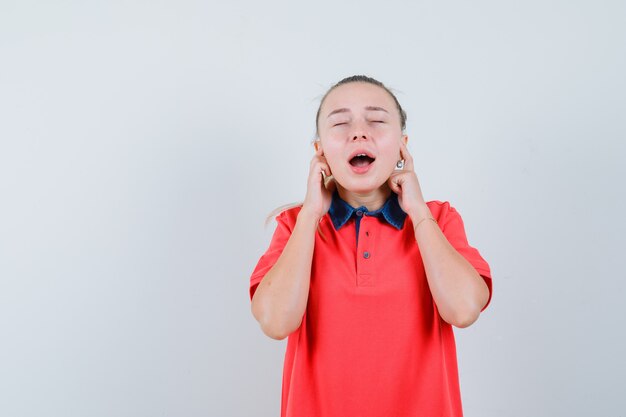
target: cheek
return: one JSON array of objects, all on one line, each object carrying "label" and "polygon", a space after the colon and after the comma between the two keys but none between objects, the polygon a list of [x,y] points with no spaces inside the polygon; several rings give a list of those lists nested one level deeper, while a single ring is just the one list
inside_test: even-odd
[{"label": "cheek", "polygon": [[390,146],[385,148],[384,153],[384,158],[387,160],[393,160],[395,163],[401,156],[400,147],[398,146]]},{"label": "cheek", "polygon": [[340,148],[335,145],[330,141],[327,141],[324,145],[323,150],[324,148],[324,155],[329,164],[335,164],[342,159],[342,153]]},{"label": "cheek", "polygon": [[340,157],[336,156],[332,157],[327,157],[327,161],[331,168],[336,170],[337,169],[341,166],[342,162],[342,160]]}]

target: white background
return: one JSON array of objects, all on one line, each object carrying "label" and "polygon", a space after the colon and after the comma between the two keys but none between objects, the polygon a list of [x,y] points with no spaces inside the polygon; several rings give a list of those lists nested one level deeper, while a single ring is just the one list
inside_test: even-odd
[{"label": "white background", "polygon": [[0,416],[279,416],[284,342],[265,337],[250,312],[249,275],[269,243],[275,223],[263,228],[264,217],[276,206],[304,199],[318,101],[330,86],[348,75],[367,74],[393,88],[408,114],[409,143],[425,198],[449,201],[462,214],[470,244],[478,248],[493,269],[494,301],[471,328],[456,330],[463,402],[466,417],[617,416],[624,413],[626,289],[624,268],[626,125],[626,7],[622,1],[564,1],[278,2],[146,1],[140,2],[0,1]]}]

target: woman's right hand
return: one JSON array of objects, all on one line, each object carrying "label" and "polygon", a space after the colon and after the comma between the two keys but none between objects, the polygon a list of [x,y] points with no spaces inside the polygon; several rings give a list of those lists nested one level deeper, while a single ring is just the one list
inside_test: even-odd
[{"label": "woman's right hand", "polygon": [[302,210],[309,213],[318,221],[328,212],[332,199],[332,195],[336,187],[334,178],[330,178],[325,185],[324,176],[328,177],[333,175],[323,153],[321,146],[315,153],[311,161],[308,179],[306,196],[303,205]]}]

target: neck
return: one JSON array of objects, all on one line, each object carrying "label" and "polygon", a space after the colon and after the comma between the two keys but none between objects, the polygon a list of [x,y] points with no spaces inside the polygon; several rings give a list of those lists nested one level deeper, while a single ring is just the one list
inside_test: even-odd
[{"label": "neck", "polygon": [[368,211],[374,211],[380,209],[384,204],[392,191],[386,182],[382,186],[369,192],[361,193],[352,192],[337,184],[337,190],[340,197],[350,205],[353,207],[365,206]]}]

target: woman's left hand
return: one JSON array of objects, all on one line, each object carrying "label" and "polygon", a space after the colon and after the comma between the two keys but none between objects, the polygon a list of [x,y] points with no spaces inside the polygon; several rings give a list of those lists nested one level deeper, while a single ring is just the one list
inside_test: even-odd
[{"label": "woman's left hand", "polygon": [[398,194],[398,201],[401,207],[411,218],[414,222],[431,215],[430,211],[424,200],[417,176],[414,170],[413,159],[408,150],[404,142],[400,140],[400,149],[401,159],[405,160],[403,169],[394,171],[390,177],[388,183],[392,191]]}]

